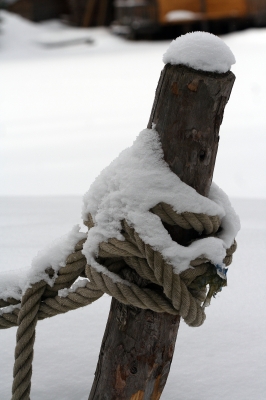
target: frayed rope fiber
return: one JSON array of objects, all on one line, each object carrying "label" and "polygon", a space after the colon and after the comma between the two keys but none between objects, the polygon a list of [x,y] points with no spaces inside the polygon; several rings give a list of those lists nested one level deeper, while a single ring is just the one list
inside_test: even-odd
[{"label": "frayed rope fiber", "polygon": [[[17,342],[15,352],[14,377],[12,391],[12,400],[29,399],[31,383],[33,352],[36,325],[38,320],[47,318],[79,308],[92,303],[106,293],[117,299],[121,303],[144,309],[150,309],[156,312],[165,312],[176,315],[181,315],[187,324],[194,327],[202,325],[205,319],[205,307],[209,302],[211,296],[216,294],[227,281],[218,276],[216,267],[206,258],[198,258],[190,262],[191,267],[179,274],[175,273],[173,266],[164,259],[160,253],[144,242],[130,225],[128,221],[122,220],[122,233],[124,241],[112,238],[105,242],[100,243],[97,261],[101,268],[94,268],[88,264],[82,250],[85,239],[78,242],[75,247],[75,251],[67,257],[65,265],[58,270],[52,287],[43,280],[35,283],[25,291],[20,301],[14,298],[0,299],[0,306],[2,310],[0,317],[0,328],[3,329],[18,325],[17,334]],[[172,225],[177,225],[185,229],[193,229],[208,236],[215,236],[220,226],[219,217],[187,212],[178,215],[167,203],[160,203],[150,211],[159,216],[163,222]],[[133,270],[142,280],[146,280],[147,285],[138,285],[127,279],[129,270]],[[236,249],[236,242],[226,251],[226,256],[223,262],[226,267],[232,262],[232,255]],[[68,289],[80,278],[85,278],[85,285],[77,287],[60,296],[58,291],[62,289]],[[93,227],[93,220],[90,214],[85,223],[89,229]],[[51,279],[56,273],[50,267],[46,272]],[[206,297],[208,284],[209,291]]]}]

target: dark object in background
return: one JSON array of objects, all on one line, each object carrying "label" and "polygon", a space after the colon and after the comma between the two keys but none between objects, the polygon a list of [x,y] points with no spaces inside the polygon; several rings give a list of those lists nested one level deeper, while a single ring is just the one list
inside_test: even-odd
[{"label": "dark object in background", "polygon": [[130,38],[135,38],[147,35],[154,35],[158,34],[159,38],[163,33],[168,33],[168,36],[174,37],[194,30],[199,30],[208,31],[216,34],[229,32],[253,26],[266,26],[266,0],[160,0],[115,0],[115,20],[112,26],[115,33],[124,35]]},{"label": "dark object in background", "polygon": [[86,27],[91,26],[106,26],[110,25],[114,18],[114,0],[0,0],[0,7],[9,11],[17,14],[29,20],[36,22],[52,19],[63,19],[73,25]]},{"label": "dark object in background", "polygon": [[73,25],[86,27],[93,26],[109,26],[113,22],[114,18],[114,8],[115,0],[68,0],[69,7],[70,11],[69,20]]},{"label": "dark object in background", "polygon": [[2,0],[0,3],[1,7],[9,11],[20,15],[25,18],[35,22],[46,20],[59,18],[64,15],[69,14],[69,8],[67,0]]},{"label": "dark object in background", "polygon": [[0,8],[4,8],[11,12],[17,13],[23,17],[36,22],[50,19],[59,18],[72,25],[85,27],[98,26],[111,26],[114,33],[133,39],[142,38],[175,38],[190,31],[206,31],[216,34],[222,34],[256,26],[266,26],[266,0],[0,0]]}]

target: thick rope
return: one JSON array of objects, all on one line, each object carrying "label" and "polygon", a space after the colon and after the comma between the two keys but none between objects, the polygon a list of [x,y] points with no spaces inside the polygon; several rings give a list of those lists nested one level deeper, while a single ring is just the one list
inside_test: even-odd
[{"label": "thick rope", "polygon": [[[186,283],[181,279],[183,275],[174,273],[173,267],[163,259],[162,255],[158,251],[154,251],[151,246],[144,243],[136,232],[128,225],[126,221],[123,221],[123,226],[125,241],[120,241],[114,238],[100,244],[99,253],[99,257],[115,257],[119,255],[123,257],[127,265],[133,268],[141,277],[150,281],[162,287],[165,295],[172,305],[176,313],[181,315],[187,324],[191,326],[199,326],[204,322],[205,316],[204,310],[199,303],[199,299],[202,299],[202,292],[190,294],[189,285],[197,276],[205,274],[211,265],[205,263],[209,260],[203,259],[194,260],[194,266],[197,265],[197,268],[185,271]],[[147,307],[146,306],[148,300],[146,291],[143,289],[136,294],[136,289],[132,283],[127,289],[124,289],[122,283],[118,284],[108,277],[105,272],[95,271],[92,267],[90,270],[86,269],[86,272],[90,280],[95,281],[96,285],[123,303],[128,304],[128,302],[134,306],[141,308],[149,308],[157,312],[165,312],[174,313],[173,311],[167,311],[163,303],[160,303],[161,310],[159,311],[155,305]],[[126,290],[128,299],[124,300],[122,290]],[[230,262],[230,255],[223,261]],[[144,306],[139,305],[139,300],[142,300]],[[152,296],[157,292],[152,292]],[[231,250],[234,250],[234,244]]]},{"label": "thick rope", "polygon": [[15,350],[15,361],[13,373],[12,400],[23,399],[29,399],[31,384],[33,349],[35,338],[35,329],[37,322],[37,315],[41,298],[45,290],[46,282],[42,281],[35,284],[24,293],[21,304],[21,309],[18,316],[17,342]]},{"label": "thick rope", "polygon": [[216,233],[219,228],[220,224],[220,220],[218,216],[209,216],[205,214],[186,212],[179,214],[175,212],[171,206],[163,202],[162,202],[157,205],[151,209],[152,212],[159,216],[162,221],[167,223],[170,225],[177,225],[184,229],[194,229],[201,234],[204,230],[207,235],[212,233]]},{"label": "thick rope", "polygon": [[[122,303],[145,309],[150,309],[156,312],[164,312],[181,315],[187,324],[191,326],[199,326],[205,321],[204,307],[202,303],[206,298],[206,287],[209,283],[211,295],[215,294],[223,284],[218,278],[214,267],[204,257],[191,261],[191,268],[179,274],[175,273],[172,265],[166,262],[158,251],[153,250],[151,246],[143,242],[135,231],[126,221],[122,221],[124,242],[113,238],[99,244],[99,258],[96,260],[100,268],[87,265],[85,257],[81,252],[86,238],[76,244],[74,252],[67,257],[66,265],[60,268],[52,286],[43,281],[35,283],[23,294],[21,302],[14,298],[0,299],[0,305],[3,309],[0,315],[0,328],[4,329],[18,325],[17,342],[15,353],[14,376],[12,392],[12,400],[29,399],[31,383],[33,351],[36,324],[38,319],[45,319],[90,304],[106,293],[114,297]],[[171,225],[178,225],[185,229],[195,229],[199,234],[203,232],[207,235],[215,235],[219,228],[221,222],[217,216],[209,216],[202,214],[185,213],[177,214],[172,207],[163,202],[151,209],[164,222]],[[124,278],[129,265],[143,279],[163,288],[163,292],[159,290],[152,290],[148,287],[141,287]],[[69,291],[66,296],[58,295],[59,289],[68,289],[80,277],[87,277],[86,285]],[[224,262],[228,266],[232,260],[232,255],[236,248],[235,242],[228,250]],[[93,220],[90,214],[85,223],[89,228],[93,227]],[[54,272],[51,268],[46,271],[51,278]],[[6,312],[4,308],[12,306],[12,311]],[[215,284],[211,284],[213,277],[215,277]]]}]

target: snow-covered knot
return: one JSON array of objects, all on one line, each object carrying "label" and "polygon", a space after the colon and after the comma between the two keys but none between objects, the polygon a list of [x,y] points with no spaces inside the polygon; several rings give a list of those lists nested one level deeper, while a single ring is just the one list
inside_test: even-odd
[{"label": "snow-covered knot", "polygon": [[[136,307],[150,309],[157,312],[164,312],[181,315],[187,324],[191,326],[200,326],[205,320],[204,307],[210,303],[210,298],[220,291],[222,287],[226,285],[226,280],[217,274],[216,267],[203,255],[191,261],[189,268],[179,274],[175,273],[173,266],[165,260],[160,252],[155,250],[141,239],[137,232],[124,219],[121,223],[121,230],[124,240],[113,238],[99,244],[98,253],[92,265],[87,265],[85,270],[88,278],[95,288],[114,297],[122,303],[132,305]],[[191,230],[193,221],[194,230],[207,232],[211,235],[215,235],[219,227],[219,217],[210,217],[206,215],[199,215],[188,212],[182,215],[175,214],[172,208],[165,204],[159,204],[151,211],[159,214],[165,223],[166,219],[172,225],[178,225]],[[236,241],[226,251],[223,264],[227,266],[232,262],[232,255],[236,249]],[[128,272],[130,268],[136,272],[134,282],[127,280]],[[149,288],[150,282],[163,287],[163,293]],[[91,231],[94,226],[91,214],[86,223]],[[206,297],[206,288],[209,284],[210,289]],[[135,283],[141,281],[141,285]]]},{"label": "snow-covered knot", "polygon": [[[206,285],[213,285],[209,293],[216,294],[224,284],[225,272],[231,261],[235,245],[234,239],[240,227],[239,221],[225,193],[213,183],[208,198],[201,196],[193,189],[182,182],[170,169],[164,160],[158,133],[154,128],[143,130],[132,146],[124,151],[97,178],[84,198],[83,217],[86,225],[90,227],[88,234],[80,232],[77,226],[67,235],[53,245],[38,254],[23,282],[14,281],[13,286],[10,278],[0,283],[0,304],[2,308],[0,319],[0,327],[5,328],[18,324],[18,315],[23,316],[23,304],[33,294],[39,302],[39,307],[35,310],[36,318],[45,318],[92,302],[105,292],[115,297],[121,302],[156,311],[180,314],[189,325],[197,326],[205,319],[204,308]],[[199,239],[184,247],[173,241],[162,223],[177,225],[185,229],[195,229],[199,234]],[[140,287],[124,278],[124,273],[129,266],[142,278],[162,286],[164,293],[153,292],[149,289]],[[43,293],[39,297],[34,294],[35,284],[42,282]],[[195,282],[196,277],[204,275],[208,278]],[[213,278],[209,279],[215,268],[215,286]],[[82,298],[77,296],[82,292]]]},{"label": "snow-covered knot", "polygon": [[[181,181],[171,170],[164,160],[160,140],[155,128],[142,131],[131,147],[123,151],[97,178],[84,197],[83,216],[84,222],[89,228],[88,237],[82,249],[87,261],[86,274],[96,287],[116,298],[123,303],[130,304],[142,308],[149,308],[158,312],[164,311],[175,314],[180,314],[190,326],[200,326],[205,319],[204,306],[206,286],[211,285],[210,291],[214,296],[224,284],[224,278],[218,275],[215,265],[220,265],[220,275],[230,263],[235,246],[234,238],[240,227],[238,219],[225,193],[213,183],[208,198],[201,196],[193,189]],[[185,229],[195,229],[199,234],[199,239],[185,247],[173,241],[162,223],[177,225]],[[163,287],[164,295],[142,288],[124,278],[124,272],[129,267],[137,272],[140,277]],[[204,286],[197,290],[193,281],[199,276],[209,273],[210,268],[216,279],[207,280]]]}]

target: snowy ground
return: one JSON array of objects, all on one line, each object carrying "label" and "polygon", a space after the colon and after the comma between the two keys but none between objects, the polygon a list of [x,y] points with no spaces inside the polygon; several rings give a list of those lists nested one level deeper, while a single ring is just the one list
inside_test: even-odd
[{"label": "snowy ground", "polygon": [[[27,267],[36,253],[45,243],[65,233],[80,220],[81,194],[85,192],[95,177],[121,150],[130,144],[147,123],[160,71],[163,66],[161,59],[168,46],[169,42],[135,43],[126,42],[101,29],[85,30],[86,34],[94,40],[94,44],[47,48],[39,43],[55,41],[57,34],[69,36],[57,22],[36,26],[3,12],[4,21],[0,36],[0,141],[0,195],[0,238],[1,254],[0,271]],[[229,273],[229,284],[207,310],[207,319],[203,327],[197,329],[189,328],[182,322],[179,332],[173,364],[162,400],[264,400],[266,391],[265,296],[264,284],[266,277],[264,265],[266,234],[265,140],[266,117],[266,29],[232,34],[223,38],[236,56],[237,63],[232,69],[237,78],[221,129],[221,139],[214,179],[230,196],[241,218],[242,229],[238,237],[239,248]],[[32,387],[32,399],[45,400],[82,400],[87,398],[97,360],[98,351],[107,317],[110,299],[106,296],[91,306],[38,323]],[[0,399],[10,399],[15,332],[14,328],[1,332],[0,381]]]}]

